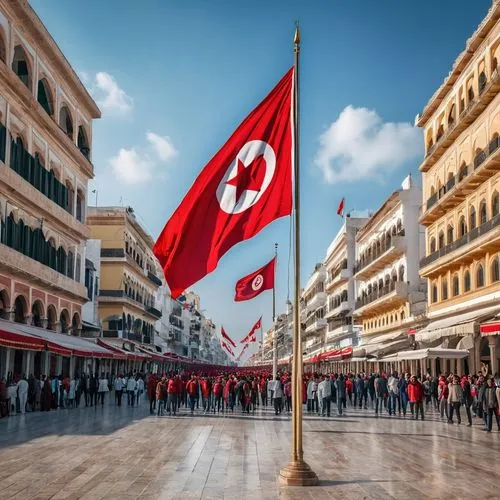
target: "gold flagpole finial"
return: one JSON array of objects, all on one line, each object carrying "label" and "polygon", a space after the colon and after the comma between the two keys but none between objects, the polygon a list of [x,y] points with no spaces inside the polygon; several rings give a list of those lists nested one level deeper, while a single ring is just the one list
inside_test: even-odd
[{"label": "gold flagpole finial", "polygon": [[300,35],[299,24],[298,19],[295,24],[296,26],[296,28],[294,38],[294,43],[295,45],[299,45],[300,43]]}]

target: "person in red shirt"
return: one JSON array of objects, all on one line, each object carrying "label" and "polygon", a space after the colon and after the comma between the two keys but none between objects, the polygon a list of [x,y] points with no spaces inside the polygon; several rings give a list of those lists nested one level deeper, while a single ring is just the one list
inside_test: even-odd
[{"label": "person in red shirt", "polygon": [[423,398],[424,394],[423,387],[422,385],[415,375],[413,375],[410,380],[407,390],[410,407],[412,413],[417,421],[418,419],[419,411],[421,414],[421,419],[424,420]]},{"label": "person in red shirt", "polygon": [[444,415],[446,415],[446,419],[448,419],[448,406],[447,402],[449,391],[447,382],[444,376],[442,375],[439,380],[438,387],[438,393],[439,407],[441,418],[444,418]]},{"label": "person in red shirt", "polygon": [[[223,385],[220,376],[216,381],[213,387],[213,411],[214,415],[217,407],[217,413],[220,413],[222,400],[223,389]],[[224,409],[223,404],[222,405],[222,409]]]},{"label": "person in red shirt", "polygon": [[186,389],[188,396],[190,411],[192,417],[194,414],[194,409],[196,401],[199,391],[199,385],[195,375],[193,374],[189,380],[186,385]]},{"label": "person in red shirt", "polygon": [[349,374],[346,380],[346,390],[350,405],[352,405],[352,401],[353,385],[352,376],[353,375]]},{"label": "person in red shirt", "polygon": [[158,381],[158,377],[154,374],[150,374],[147,384],[147,394],[150,401],[150,414],[153,414],[156,409],[156,388]]},{"label": "person in red shirt", "polygon": [[201,388],[202,402],[203,409],[205,414],[210,411],[210,406],[211,400],[210,402],[211,392],[211,383],[205,374],[200,383]]},{"label": "person in red shirt", "polygon": [[168,378],[167,387],[167,411],[170,417],[173,413],[174,417],[176,414],[178,403],[178,397],[179,387],[178,380],[172,375]]},{"label": "person in red shirt", "polygon": [[166,377],[164,376],[158,383],[156,387],[156,398],[158,402],[158,408],[157,415],[159,416],[163,415],[163,409],[165,404],[166,394]]}]

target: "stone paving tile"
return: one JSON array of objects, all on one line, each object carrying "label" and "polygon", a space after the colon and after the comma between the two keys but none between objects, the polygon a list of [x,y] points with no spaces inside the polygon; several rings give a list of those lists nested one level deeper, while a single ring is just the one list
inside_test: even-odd
[{"label": "stone paving tile", "polygon": [[149,417],[146,408],[117,408],[110,404],[104,407],[31,414],[0,420],[0,499],[125,499],[228,499],[232,500],[311,499],[413,499],[470,498],[471,491],[479,498],[499,498],[500,433],[482,433],[479,427],[449,426],[433,416],[426,422],[374,417],[371,411],[349,411],[349,417],[325,419],[304,416],[304,444],[306,458],[322,481],[317,488],[283,488],[276,483],[280,468],[287,462],[290,452],[291,423],[288,416],[275,418],[269,411],[258,412],[255,417],[225,416],[218,417],[206,416],[166,418]]}]

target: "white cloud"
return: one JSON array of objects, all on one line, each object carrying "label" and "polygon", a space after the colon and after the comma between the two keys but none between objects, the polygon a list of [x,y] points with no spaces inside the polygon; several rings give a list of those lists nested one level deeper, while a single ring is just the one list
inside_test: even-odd
[{"label": "white cloud", "polygon": [[155,152],[160,159],[164,161],[168,161],[177,155],[177,151],[170,137],[166,136],[163,137],[159,135],[152,132],[147,132],[147,139],[153,148]]},{"label": "white cloud", "polygon": [[331,183],[342,181],[356,181],[361,179],[380,178],[392,172],[409,160],[416,158],[422,154],[423,141],[421,131],[408,123],[397,123],[389,122],[385,123],[375,110],[370,110],[366,108],[355,108],[349,104],[338,117],[319,138],[320,146],[315,159],[315,163],[322,171],[326,182]]},{"label": "white cloud", "polygon": [[104,112],[126,115],[133,109],[133,99],[122,89],[118,85],[114,78],[109,74],[105,72],[98,72],[95,76],[95,83],[92,89],[92,93],[96,99],[98,104]]},{"label": "white cloud", "polygon": [[116,156],[111,158],[109,162],[117,179],[127,184],[136,184],[148,182],[152,179],[153,173],[154,163],[147,158],[149,157],[139,154],[134,148],[128,149],[121,148]]},{"label": "white cloud", "polygon": [[165,179],[165,170],[157,171],[157,162],[153,158],[155,155],[161,162],[167,162],[177,155],[178,152],[169,136],[164,137],[149,131],[146,136],[148,143],[148,147],[138,150],[135,148],[127,149],[121,148],[116,156],[110,158],[109,163],[117,179],[126,184],[136,184],[149,182],[154,178]]}]

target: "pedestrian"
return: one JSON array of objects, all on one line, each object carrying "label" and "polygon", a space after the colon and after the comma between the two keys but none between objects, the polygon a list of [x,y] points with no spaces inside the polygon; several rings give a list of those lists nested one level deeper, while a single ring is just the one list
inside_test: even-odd
[{"label": "pedestrian", "polygon": [[329,380],[327,376],[323,375],[321,381],[318,386],[318,400],[321,401],[321,406],[322,410],[321,412],[321,416],[325,417],[325,415],[330,418],[331,404],[331,385]]},{"label": "pedestrian", "polygon": [[127,400],[128,406],[134,406],[136,387],[137,389],[137,383],[132,373],[129,373],[127,384],[126,389],[127,387]]},{"label": "pedestrian", "polygon": [[222,410],[223,408],[222,396],[223,392],[223,386],[221,378],[219,377],[216,381],[213,387],[213,413],[215,414],[217,407],[217,413],[220,413],[221,407],[221,402],[222,404]]},{"label": "pedestrian", "polygon": [[74,376],[71,380],[68,395],[68,404],[70,408],[74,408],[75,406],[75,399],[76,393],[77,381]]},{"label": "pedestrian", "polygon": [[144,389],[145,387],[143,377],[139,374],[138,373],[136,380],[136,402],[137,406],[139,406],[141,398],[142,398],[142,394],[144,394]]},{"label": "pedestrian", "polygon": [[178,396],[179,386],[178,382],[173,374],[168,378],[167,387],[167,406],[166,410],[169,416],[173,415],[175,416],[177,411],[178,401]]},{"label": "pedestrian", "polygon": [[212,389],[210,381],[206,375],[204,375],[201,380],[200,384],[202,399],[202,404],[203,410],[205,414],[210,411],[210,403],[211,389]]},{"label": "pedestrian", "polygon": [[286,405],[286,410],[289,414],[292,410],[292,385],[291,380],[287,377],[284,387],[284,393]]},{"label": "pedestrian", "polygon": [[346,388],[345,384],[344,375],[340,374],[337,379],[336,382],[337,404],[338,415],[342,417],[343,411],[343,406],[345,409],[346,397]]},{"label": "pedestrian", "polygon": [[403,418],[405,418],[408,404],[408,395],[407,390],[408,384],[410,377],[408,373],[407,373],[399,379],[398,386],[399,395],[401,410],[403,414]]},{"label": "pedestrian", "polygon": [[90,406],[97,405],[98,380],[98,376],[96,372],[95,374],[91,374],[89,381],[89,392]]},{"label": "pedestrian", "polygon": [[453,416],[456,412],[458,424],[462,423],[461,422],[460,410],[461,402],[463,399],[463,390],[461,386],[459,377],[456,374],[448,386],[448,423],[453,425]]},{"label": "pedestrian", "polygon": [[444,376],[441,374],[438,384],[438,397],[440,414],[443,419],[445,415],[448,420],[448,405],[447,401],[448,397],[448,385]]},{"label": "pedestrian", "polygon": [[101,406],[104,406],[104,398],[106,393],[109,392],[108,380],[105,376],[104,372],[101,372],[101,377],[98,382],[98,397],[96,401],[96,407],[97,405],[98,400],[100,400]]},{"label": "pedestrian", "polygon": [[374,382],[376,402],[375,400],[375,413],[378,417],[379,411],[381,412],[387,396],[388,390],[387,385],[387,381],[383,375],[377,374]]},{"label": "pedestrian", "polygon": [[279,375],[277,375],[274,384],[274,404],[275,414],[277,415],[282,413],[282,406],[283,390],[283,386],[280,379]]},{"label": "pedestrian", "polygon": [[158,378],[155,374],[150,374],[147,380],[147,389],[146,387],[148,397],[150,402],[150,414],[153,414],[156,409],[156,387],[158,383],[159,379]]},{"label": "pedestrian", "polygon": [[121,407],[123,393],[124,383],[123,379],[121,374],[119,374],[114,381],[115,398],[117,406]]},{"label": "pedestrian", "polygon": [[422,385],[415,375],[410,377],[410,382],[407,389],[410,406],[414,419],[418,420],[419,412],[421,415],[421,419],[424,420],[423,394],[423,389]]},{"label": "pedestrian", "polygon": [[387,379],[388,399],[388,407],[389,415],[396,415],[396,404],[399,408],[399,413],[401,413],[400,408],[400,404],[398,390],[399,380],[397,371],[395,372]]},{"label": "pedestrian", "polygon": [[484,430],[490,433],[492,429],[493,415],[495,416],[498,430],[500,431],[500,417],[498,413],[499,407],[499,403],[497,397],[497,389],[495,386],[493,378],[489,378],[486,382],[485,390],[482,393],[482,398],[481,400],[483,408],[483,411],[486,416],[486,425]]},{"label": "pedestrian", "polygon": [[28,393],[29,385],[24,373],[17,383],[17,396],[19,399],[19,407],[21,414],[25,414],[28,397]]},{"label": "pedestrian", "polygon": [[192,417],[194,414],[194,409],[196,401],[196,398],[198,394],[199,390],[198,383],[194,374],[192,374],[191,378],[188,382],[186,386],[187,394],[188,394],[190,413]]}]

